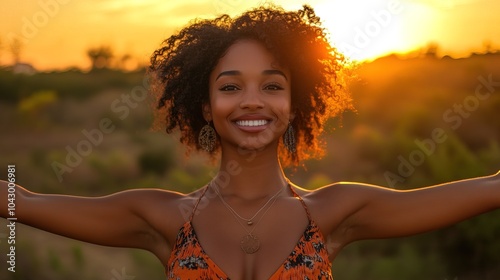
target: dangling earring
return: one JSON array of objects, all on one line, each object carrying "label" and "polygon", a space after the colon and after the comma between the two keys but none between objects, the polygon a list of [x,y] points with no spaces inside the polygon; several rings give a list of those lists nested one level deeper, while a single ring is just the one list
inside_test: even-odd
[{"label": "dangling earring", "polygon": [[295,153],[296,151],[296,142],[294,129],[290,122],[287,129],[283,136],[283,142],[287,150],[291,153]]},{"label": "dangling earring", "polygon": [[199,134],[198,140],[199,144],[204,150],[208,152],[212,152],[214,150],[216,141],[216,133],[214,129],[210,124],[210,122],[207,122],[207,124],[203,126]]}]

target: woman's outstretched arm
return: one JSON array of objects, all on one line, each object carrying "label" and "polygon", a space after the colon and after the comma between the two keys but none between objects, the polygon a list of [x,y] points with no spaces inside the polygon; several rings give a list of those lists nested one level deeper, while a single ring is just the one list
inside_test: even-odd
[{"label": "woman's outstretched arm", "polygon": [[[46,231],[71,238],[100,245],[122,247],[139,248],[153,251],[153,247],[166,242],[152,225],[151,220],[155,219],[148,209],[161,197],[164,202],[176,194],[158,190],[136,190],[120,192],[112,195],[100,197],[82,197],[63,195],[54,195],[33,193],[19,186],[15,186],[15,216],[18,222]],[[8,192],[8,183],[0,180],[0,216],[5,218],[9,217],[7,204]]]},{"label": "woman's outstretched arm", "polygon": [[346,243],[357,240],[406,236],[441,228],[480,214],[486,212],[500,208],[500,172],[494,175],[452,182],[430,187],[405,191],[394,190],[375,186],[353,183],[342,183],[334,185],[331,189],[337,189],[336,194],[343,193],[352,201],[348,203],[352,214],[344,220],[342,227],[344,230]]}]

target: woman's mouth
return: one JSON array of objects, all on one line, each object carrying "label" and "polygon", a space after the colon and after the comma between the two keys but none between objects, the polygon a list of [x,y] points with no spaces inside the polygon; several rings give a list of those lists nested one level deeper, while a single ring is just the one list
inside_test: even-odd
[{"label": "woman's mouth", "polygon": [[247,127],[251,127],[262,126],[267,124],[270,122],[267,120],[240,120],[236,121],[236,123],[238,126]]}]

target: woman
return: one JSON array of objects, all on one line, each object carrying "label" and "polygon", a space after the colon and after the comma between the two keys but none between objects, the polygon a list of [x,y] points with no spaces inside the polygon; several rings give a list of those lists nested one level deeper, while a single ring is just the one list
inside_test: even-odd
[{"label": "woman", "polygon": [[[17,186],[16,198],[18,222],[64,236],[100,245],[139,248],[152,252],[165,266],[168,279],[332,279],[331,262],[343,247],[356,240],[405,236],[439,228],[500,207],[500,174],[467,180],[411,191],[400,191],[356,183],[336,183],[310,192],[288,181],[280,163],[293,164],[322,153],[317,138],[325,121],[350,106],[348,97],[343,93],[341,72],[343,59],[328,43],[319,21],[311,8],[306,6],[297,12],[286,12],[277,8],[252,10],[233,20],[225,15],[214,20],[195,22],[167,40],[152,56],[151,71],[157,82],[153,87],[159,94],[158,106],[165,119],[167,132],[180,130],[182,143],[220,158],[220,168],[213,180],[193,193],[183,194],[162,190],[130,190],[99,198],[36,194]],[[7,183],[0,188],[2,198],[7,196]],[[1,215],[7,217],[7,207],[2,204]]]}]

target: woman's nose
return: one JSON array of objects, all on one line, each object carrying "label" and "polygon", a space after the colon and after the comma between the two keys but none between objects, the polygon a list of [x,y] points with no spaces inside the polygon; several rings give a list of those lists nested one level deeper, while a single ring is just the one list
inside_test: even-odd
[{"label": "woman's nose", "polygon": [[249,88],[249,89],[245,91],[242,95],[242,99],[240,104],[240,108],[245,109],[252,109],[250,110],[260,109],[264,107],[264,103],[262,99],[262,94],[258,88]]}]

